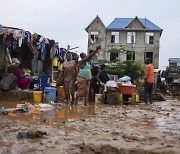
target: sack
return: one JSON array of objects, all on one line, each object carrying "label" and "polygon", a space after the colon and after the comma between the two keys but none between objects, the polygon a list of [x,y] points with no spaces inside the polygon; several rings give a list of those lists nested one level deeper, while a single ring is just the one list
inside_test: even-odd
[{"label": "sack", "polygon": [[[0,90],[8,90],[12,89],[15,85],[13,85],[12,84],[15,82],[16,85],[16,75],[15,77],[15,75],[11,73],[12,74],[5,74],[1,80],[0,81]],[[13,86],[11,88],[11,85]]]},{"label": "sack", "polygon": [[64,79],[63,72],[60,72],[59,76],[56,83],[57,83],[57,86],[62,86],[64,81]]}]

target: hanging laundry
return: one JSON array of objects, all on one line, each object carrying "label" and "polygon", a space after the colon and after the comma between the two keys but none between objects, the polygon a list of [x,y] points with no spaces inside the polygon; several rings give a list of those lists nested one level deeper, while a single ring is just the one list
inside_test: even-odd
[{"label": "hanging laundry", "polygon": [[6,47],[10,49],[13,49],[13,42],[14,40],[13,35],[14,34],[10,33],[9,34],[7,37],[6,43]]},{"label": "hanging laundry", "polygon": [[18,44],[17,40],[13,40],[13,45],[12,46],[14,51],[18,46]]},{"label": "hanging laundry", "polygon": [[45,44],[49,44],[49,42],[48,38],[45,38],[44,36]]},{"label": "hanging laundry", "polygon": [[22,39],[24,40],[26,36],[26,32],[24,30],[20,30],[22,31]]},{"label": "hanging laundry", "polygon": [[60,56],[63,57],[63,60],[66,61],[66,57],[67,51],[65,48],[60,48]]},{"label": "hanging laundry", "polygon": [[44,38],[40,35],[38,35],[36,40],[34,41],[36,41],[37,49],[41,49],[41,42],[43,39]]},{"label": "hanging laundry", "polygon": [[56,57],[60,57],[60,49],[58,43],[56,43],[55,48],[55,55]]},{"label": "hanging laundry", "polygon": [[45,40],[44,39],[41,43],[41,54],[45,54],[45,46],[46,48],[45,44]]},{"label": "hanging laundry", "polygon": [[22,31],[20,30],[14,30],[13,35],[14,39],[17,40],[18,40],[18,47],[21,47],[22,43],[23,36],[22,35]]},{"label": "hanging laundry", "polygon": [[27,32],[28,38],[28,42],[30,42],[32,38],[31,37],[31,33],[29,32]]},{"label": "hanging laundry", "polygon": [[32,34],[32,36],[33,40],[37,40],[38,36],[38,35],[39,34],[36,33]]},{"label": "hanging laundry", "polygon": [[26,31],[25,34],[25,39],[27,40],[28,44],[30,43],[31,39],[31,33],[28,31]]},{"label": "hanging laundry", "polygon": [[8,35],[8,28],[4,28],[3,33],[3,41],[5,44],[6,39]]},{"label": "hanging laundry", "polygon": [[0,34],[3,34],[3,27],[0,23]]}]

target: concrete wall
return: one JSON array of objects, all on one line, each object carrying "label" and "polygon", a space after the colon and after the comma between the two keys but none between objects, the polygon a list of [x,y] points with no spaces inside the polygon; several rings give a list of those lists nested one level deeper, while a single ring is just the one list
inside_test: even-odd
[{"label": "concrete wall", "polygon": [[[145,41],[145,31],[136,31],[136,41],[134,45],[130,44],[127,43],[127,32],[129,31],[119,31],[120,33],[120,37],[119,44],[112,44],[111,41],[111,32],[113,31],[107,31],[107,39],[106,37],[107,43],[107,47],[111,45],[118,46],[122,45],[124,46],[126,50],[131,50],[135,51],[135,60],[137,61],[141,61],[143,65],[144,61],[144,58],[145,52],[153,52],[153,63],[156,69],[157,68],[159,67],[159,48],[160,32],[153,32],[154,34],[154,44],[146,44]],[[123,61],[126,60],[126,55],[124,54],[123,53],[119,59]],[[109,60],[108,58],[107,60]]]},{"label": "concrete wall", "polygon": [[[105,44],[106,42],[105,37],[106,39],[106,34],[104,25],[98,17],[90,24],[90,25],[88,29],[88,55],[90,52],[90,50],[95,50],[98,45],[101,45],[101,52],[98,53],[100,54],[96,57],[94,58],[97,59],[106,59],[106,55],[104,51],[105,51],[106,44]],[[97,43],[92,44],[90,40],[91,33],[92,31],[96,31],[99,32],[98,41]]]},{"label": "concrete wall", "polygon": [[[111,32],[113,31],[106,31],[105,27],[104,26],[98,18],[92,22],[89,27],[88,36],[88,51],[93,50],[95,49],[95,45],[92,45],[90,41],[90,32],[93,31],[98,31],[99,33],[99,39],[101,40],[99,44],[102,46],[102,51],[100,55],[99,54],[98,59],[103,59],[110,60],[110,54],[107,52],[105,51],[107,50],[109,46],[113,45],[119,47],[117,46],[123,45],[124,46],[126,50],[131,50],[135,51],[135,60],[137,61],[141,61],[142,65],[144,65],[144,62],[145,52],[153,52],[153,63],[156,69],[157,68],[159,67],[159,50],[160,36],[160,32],[158,31],[147,31],[144,26],[140,23],[138,19],[135,19],[132,23],[127,26],[127,29],[119,31],[115,30],[112,32],[119,32],[120,36],[119,37],[119,43],[117,44],[112,44],[111,41]],[[136,32],[136,41],[134,45],[130,44],[127,43],[127,32],[133,32],[131,31]],[[154,40],[153,44],[146,44],[145,41],[145,36],[146,32],[153,32],[154,34]],[[126,60],[126,56],[125,54],[121,54],[118,58],[120,60],[124,61]]]}]

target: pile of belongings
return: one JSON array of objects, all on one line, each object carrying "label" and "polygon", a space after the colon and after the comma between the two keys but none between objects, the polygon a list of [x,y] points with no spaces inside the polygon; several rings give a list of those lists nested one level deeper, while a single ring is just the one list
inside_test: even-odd
[{"label": "pile of belongings", "polygon": [[118,83],[121,83],[123,85],[130,85],[128,86],[132,85],[131,81],[131,77],[127,76],[122,76],[124,77],[119,78]]}]

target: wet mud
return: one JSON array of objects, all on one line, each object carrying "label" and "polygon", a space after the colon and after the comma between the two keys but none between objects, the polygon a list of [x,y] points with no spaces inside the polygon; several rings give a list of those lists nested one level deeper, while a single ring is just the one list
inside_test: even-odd
[{"label": "wet mud", "polygon": [[[131,154],[129,153],[138,154],[144,153],[151,154],[178,154],[180,147],[180,102],[178,101],[171,100],[164,102],[157,102],[152,105],[141,104],[133,106],[127,105],[119,106],[97,105],[92,105],[86,106],[80,105],[76,106],[62,105],[60,108],[41,113],[16,114],[4,115],[0,115],[0,153],[20,154],[24,153],[29,154],[38,154],[42,153],[46,154],[67,153],[84,153],[97,154],[101,153],[108,154]],[[39,131],[46,132],[46,134],[40,138],[18,138],[18,133],[28,131]]]}]

